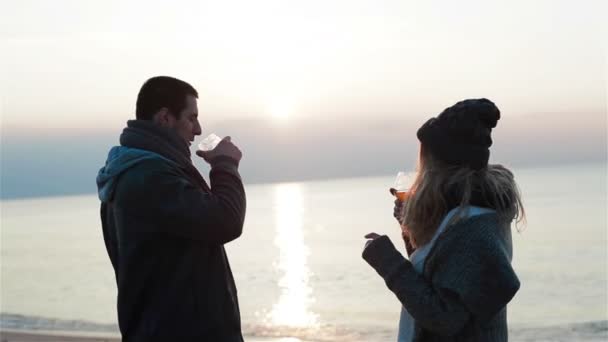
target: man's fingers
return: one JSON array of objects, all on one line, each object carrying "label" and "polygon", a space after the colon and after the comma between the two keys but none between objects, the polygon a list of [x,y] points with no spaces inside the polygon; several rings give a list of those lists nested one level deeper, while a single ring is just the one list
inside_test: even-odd
[{"label": "man's fingers", "polygon": [[196,152],[197,155],[205,160],[209,159],[208,158],[208,155],[210,151],[206,151],[198,150]]}]

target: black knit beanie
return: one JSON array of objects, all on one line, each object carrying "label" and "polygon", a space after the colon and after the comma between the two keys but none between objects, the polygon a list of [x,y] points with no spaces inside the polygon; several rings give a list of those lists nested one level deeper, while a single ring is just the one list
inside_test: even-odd
[{"label": "black knit beanie", "polygon": [[450,165],[466,166],[476,170],[482,169],[487,166],[490,154],[489,148],[492,144],[491,132],[500,118],[500,111],[492,101],[485,99],[469,99],[457,103],[446,109],[435,118],[430,119],[417,131],[417,136],[424,148],[428,150],[434,157]]}]

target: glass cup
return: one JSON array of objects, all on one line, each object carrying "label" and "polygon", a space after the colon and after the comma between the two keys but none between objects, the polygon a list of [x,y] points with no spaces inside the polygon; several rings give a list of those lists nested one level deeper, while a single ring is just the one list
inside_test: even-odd
[{"label": "glass cup", "polygon": [[222,139],[220,137],[213,133],[211,133],[199,143],[198,148],[202,151],[209,151],[214,149],[219,143]]},{"label": "glass cup", "polygon": [[409,183],[409,178],[407,172],[400,171],[397,175],[393,188],[391,190],[391,194],[397,197],[402,202],[406,200],[408,196],[409,191],[408,187]]}]

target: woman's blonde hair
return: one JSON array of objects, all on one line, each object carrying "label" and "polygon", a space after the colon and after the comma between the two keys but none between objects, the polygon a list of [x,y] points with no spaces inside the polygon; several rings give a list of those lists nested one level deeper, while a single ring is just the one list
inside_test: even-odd
[{"label": "woman's blonde hair", "polygon": [[[413,246],[421,246],[429,242],[451,206],[457,205],[462,210],[471,203],[474,195],[484,202],[488,206],[496,211],[500,220],[510,222],[515,219],[516,223],[525,222],[525,213],[519,189],[514,179],[513,173],[502,165],[491,164],[480,170],[475,170],[467,167],[449,165],[435,158],[421,146],[416,175],[410,190],[410,195],[403,208],[403,223],[404,235],[408,235]],[[461,216],[457,213],[449,224],[457,222]]]}]

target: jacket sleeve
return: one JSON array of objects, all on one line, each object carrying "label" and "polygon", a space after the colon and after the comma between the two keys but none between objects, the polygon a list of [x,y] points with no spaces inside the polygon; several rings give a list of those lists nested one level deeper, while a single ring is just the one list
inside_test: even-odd
[{"label": "jacket sleeve", "polygon": [[504,238],[497,235],[500,231],[510,237],[508,226],[504,229],[495,223],[489,224],[478,223],[463,230],[453,226],[442,239],[437,241],[431,253],[433,257],[426,262],[425,268],[433,269],[431,279],[426,279],[415,271],[411,263],[403,258],[386,236],[379,237],[364,250],[363,257],[384,279],[388,287],[394,292],[417,323],[425,329],[439,335],[452,336],[464,328],[468,321],[474,320],[476,324],[484,325],[495,317],[497,313],[505,307],[519,289],[520,283],[511,265],[511,256]]},{"label": "jacket sleeve", "polygon": [[154,160],[143,162],[140,167],[144,169],[139,178],[136,171],[132,173],[134,179],[129,180],[129,189],[126,189],[129,205],[140,217],[149,219],[148,226],[163,233],[200,241],[210,244],[225,244],[239,237],[242,233],[246,207],[246,200],[244,188],[235,161],[224,158],[212,164],[210,175],[211,187],[211,193],[205,192],[191,183],[179,170],[163,165],[163,161]]},{"label": "jacket sleeve", "polygon": [[393,292],[419,325],[425,329],[440,335],[450,336],[459,332],[470,319],[470,314],[458,295],[448,289],[435,289],[432,284],[416,272],[412,264],[399,253],[387,236],[381,236],[366,247],[363,252],[363,257],[377,272],[384,280],[389,289]]}]

